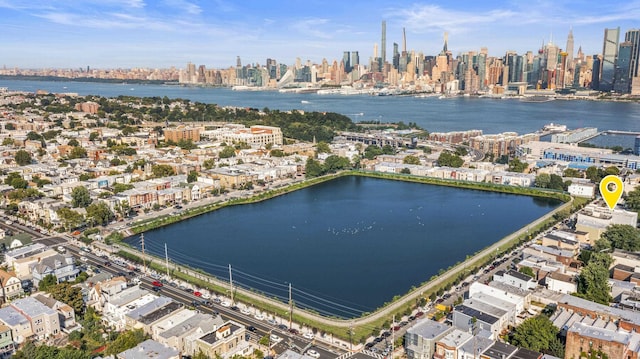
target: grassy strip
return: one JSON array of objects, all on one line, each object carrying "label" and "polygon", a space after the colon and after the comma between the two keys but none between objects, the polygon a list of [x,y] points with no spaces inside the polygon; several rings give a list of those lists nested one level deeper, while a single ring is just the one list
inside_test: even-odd
[{"label": "grassy strip", "polygon": [[489,183],[485,182],[476,182],[456,180],[442,179],[431,177],[418,176],[406,174],[399,174],[379,172],[363,171],[351,171],[343,173],[346,175],[356,175],[384,179],[395,180],[453,187],[496,192],[556,199],[567,203],[571,198],[569,195],[561,191],[529,187],[523,187]]}]

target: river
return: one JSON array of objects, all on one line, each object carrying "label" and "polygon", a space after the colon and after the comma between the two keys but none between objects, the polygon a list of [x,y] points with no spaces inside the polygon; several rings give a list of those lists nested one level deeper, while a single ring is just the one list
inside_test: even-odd
[{"label": "river", "polygon": [[534,132],[549,123],[565,124],[571,129],[583,127],[596,127],[600,130],[640,131],[640,103],[630,103],[577,100],[559,100],[541,103],[520,101],[516,99],[496,99],[465,97],[441,99],[435,97],[419,98],[407,96],[331,95],[281,93],[274,91],[233,91],[227,88],[209,88],[162,85],[118,84],[79,82],[0,80],[0,86],[15,90],[30,91],[45,90],[51,92],[64,92],[111,97],[125,95],[145,97],[164,96],[171,98],[183,98],[205,103],[213,103],[223,106],[232,106],[286,110],[297,109],[305,111],[332,111],[346,115],[355,121],[372,120],[386,122],[413,122],[432,132],[441,132],[474,129],[481,129],[487,134],[514,131],[520,133]]}]

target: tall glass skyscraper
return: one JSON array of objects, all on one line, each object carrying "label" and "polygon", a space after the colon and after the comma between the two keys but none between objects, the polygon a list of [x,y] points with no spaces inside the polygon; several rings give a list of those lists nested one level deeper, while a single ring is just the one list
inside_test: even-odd
[{"label": "tall glass skyscraper", "polygon": [[626,41],[620,44],[618,56],[616,62],[615,75],[614,88],[615,92],[620,93],[630,93],[631,87],[630,65],[631,61],[633,44]]},{"label": "tall glass skyscraper", "polygon": [[602,51],[603,56],[601,68],[599,90],[602,91],[612,91],[615,78],[615,69],[618,51],[620,28],[619,27],[614,29],[605,29],[604,34],[603,53]]},{"label": "tall glass skyscraper", "polygon": [[628,30],[625,34],[625,42],[629,42],[632,44],[631,55],[631,60],[630,77],[638,77],[638,70],[640,58],[640,30],[636,29],[631,29],[633,30]]}]

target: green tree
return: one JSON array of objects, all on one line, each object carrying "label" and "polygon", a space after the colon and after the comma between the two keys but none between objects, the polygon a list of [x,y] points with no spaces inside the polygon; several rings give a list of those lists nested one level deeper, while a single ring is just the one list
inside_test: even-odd
[{"label": "green tree", "polygon": [[399,172],[402,174],[411,174],[411,173],[410,169],[405,167],[406,168],[404,168]]},{"label": "green tree", "polygon": [[32,160],[30,153],[24,150],[18,150],[15,154],[14,158],[16,163],[20,166],[24,166],[30,164],[31,164]]},{"label": "green tree", "polygon": [[444,166],[449,167],[458,168],[462,166],[464,162],[464,160],[460,157],[454,154],[452,154],[446,151],[442,151],[437,161],[440,166]]},{"label": "green tree", "polygon": [[420,165],[420,161],[418,157],[411,155],[407,155],[409,156],[405,156],[403,160],[403,164]]},{"label": "green tree", "polygon": [[609,269],[603,265],[598,261],[593,261],[593,253],[588,265],[584,267],[578,277],[577,286],[577,296],[600,304],[609,305],[611,298],[609,294],[610,290],[608,282],[609,276]]},{"label": "green tree", "polygon": [[620,174],[620,170],[616,167],[615,166],[611,166],[604,169],[604,176],[613,175],[618,175]]},{"label": "green tree", "polygon": [[14,143],[14,139],[10,137],[8,137],[3,139],[2,144],[4,146],[12,146],[16,143]]},{"label": "green tree", "polygon": [[604,171],[594,166],[590,166],[592,167],[587,168],[585,172],[585,177],[591,181],[593,183],[594,183],[598,184],[604,176]]},{"label": "green tree", "polygon": [[388,155],[392,155],[396,154],[396,149],[393,147],[387,144],[382,147],[382,153]]},{"label": "green tree", "polygon": [[72,139],[68,141],[67,145],[69,146],[76,147],[80,145],[80,144],[76,139]]},{"label": "green tree", "polygon": [[66,230],[70,230],[78,227],[82,223],[84,219],[82,214],[68,208],[64,207],[59,209],[58,209],[56,213],[61,220]]},{"label": "green tree", "polygon": [[509,163],[508,171],[513,172],[521,173],[525,171],[528,167],[528,163],[520,161],[517,157],[510,162]]},{"label": "green tree", "polygon": [[467,148],[461,146],[457,146],[455,150],[455,154],[459,156],[465,156],[469,153],[468,152]]},{"label": "green tree", "polygon": [[220,152],[219,154],[219,158],[223,159],[226,158],[230,158],[235,156],[235,148],[230,146],[225,146]]},{"label": "green tree", "polygon": [[331,155],[325,159],[324,166],[324,173],[333,173],[342,170],[350,168],[351,164],[348,158],[334,155]]},{"label": "green tree", "polygon": [[198,172],[196,171],[190,171],[187,177],[187,182],[189,183],[196,182],[198,179]]},{"label": "green tree", "polygon": [[115,218],[114,214],[106,203],[102,201],[98,201],[98,202],[90,204],[86,209],[87,214],[87,218],[90,218],[95,224],[104,226],[111,222]]},{"label": "green tree", "polygon": [[523,274],[527,275],[535,279],[536,277],[536,276],[532,268],[527,266],[522,266],[518,271]]},{"label": "green tree", "polygon": [[130,184],[115,183],[113,186],[113,192],[117,194],[134,188],[134,185]]},{"label": "green tree", "polygon": [[119,333],[116,339],[111,343],[110,343],[105,351],[105,355],[113,355],[117,354],[134,347],[141,343],[149,337],[143,333],[143,329],[137,329],[133,330],[129,330],[125,331]]},{"label": "green tree", "polygon": [[640,212],[640,187],[636,187],[635,189],[629,192],[625,198],[625,204],[626,208],[633,211]]},{"label": "green tree", "polygon": [[92,172],[86,172],[81,174],[80,173],[79,180],[82,181],[87,181],[87,180],[95,178],[95,174]]},{"label": "green tree", "polygon": [[581,178],[583,177],[582,173],[579,170],[571,168],[567,168],[564,172],[563,175],[564,177]]},{"label": "green tree", "polygon": [[550,175],[545,173],[541,173],[535,177],[534,183],[535,187],[542,188],[548,188],[550,183]]},{"label": "green tree", "polygon": [[80,146],[76,146],[78,147],[73,147],[69,154],[68,153],[68,158],[71,159],[86,158],[87,156],[87,150]]},{"label": "green tree", "polygon": [[331,148],[330,150],[329,144],[323,141],[321,141],[316,144],[316,152],[319,153],[331,153]]},{"label": "green tree", "polygon": [[59,301],[67,304],[73,308],[76,316],[80,316],[84,310],[84,303],[82,293],[80,288],[75,286],[71,283],[63,282],[58,284],[51,286],[47,289],[45,291],[49,292],[53,298]]},{"label": "green tree", "polygon": [[306,177],[313,178],[311,177],[316,177],[320,176],[324,174],[324,169],[321,163],[314,159],[310,157],[309,159],[308,157],[305,167]]},{"label": "green tree", "polygon": [[[640,251],[640,230],[630,225],[621,225],[617,224],[615,225],[610,225],[607,229],[601,236],[601,238],[609,242],[611,247],[628,251]],[[603,247],[598,249],[604,249]]]},{"label": "green tree", "polygon": [[554,348],[555,352],[550,352],[551,343],[557,340],[557,338],[559,331],[547,317],[543,315],[539,315],[525,320],[514,330],[510,337],[511,344],[521,347],[539,352],[549,353],[547,354],[557,355],[559,348]]},{"label": "green tree", "polygon": [[285,155],[284,151],[280,149],[271,149],[270,151],[270,155],[273,157],[284,157]]},{"label": "green tree", "polygon": [[214,167],[215,165],[215,160],[213,159],[208,159],[203,162],[204,169],[208,170]]},{"label": "green tree", "polygon": [[550,177],[549,188],[552,189],[561,190],[565,190],[564,185],[564,181],[563,183],[562,177],[559,176],[551,173]]},{"label": "green tree", "polygon": [[37,141],[42,140],[42,136],[39,134],[33,131],[29,131],[26,136],[28,140],[35,141]]},{"label": "green tree", "polygon": [[94,141],[100,137],[98,136],[100,136],[98,132],[91,132],[89,136],[89,141]]},{"label": "green tree", "polygon": [[370,145],[365,148],[364,153],[364,157],[367,159],[372,160],[377,156],[383,154],[383,152],[381,148],[375,145]]},{"label": "green tree", "polygon": [[57,279],[55,275],[51,274],[45,276],[39,281],[38,285],[38,289],[41,291],[47,291],[54,286],[57,285]]},{"label": "green tree", "polygon": [[159,178],[176,175],[175,174],[175,172],[172,166],[165,164],[158,164],[152,166],[152,173],[154,178]]},{"label": "green tree", "polygon": [[72,207],[76,208],[78,207],[85,208],[91,204],[92,200],[89,193],[88,189],[83,186],[78,186],[73,189],[71,193],[72,202]]}]

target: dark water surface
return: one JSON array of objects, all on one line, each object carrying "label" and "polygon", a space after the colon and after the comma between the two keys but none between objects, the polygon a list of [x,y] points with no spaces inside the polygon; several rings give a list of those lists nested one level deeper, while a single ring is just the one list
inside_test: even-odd
[{"label": "dark water surface", "polygon": [[[559,205],[558,201],[513,195],[360,177],[344,177],[256,204],[229,207],[169,226],[145,233],[146,249],[164,258],[164,243],[168,245],[170,260],[198,267],[221,278],[228,279],[228,263],[234,268],[234,282],[286,299],[289,282],[294,286],[293,297],[297,306],[313,308],[319,312],[348,317],[373,310],[392,298],[427,280],[441,269],[446,268],[531,222]],[[139,243],[139,237],[127,239],[129,243]]]}]

